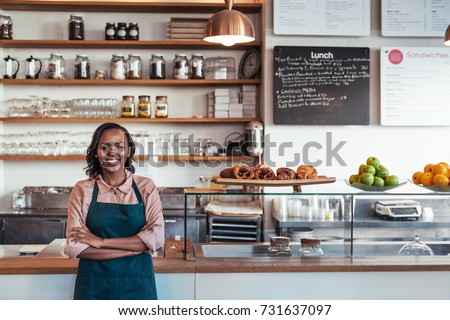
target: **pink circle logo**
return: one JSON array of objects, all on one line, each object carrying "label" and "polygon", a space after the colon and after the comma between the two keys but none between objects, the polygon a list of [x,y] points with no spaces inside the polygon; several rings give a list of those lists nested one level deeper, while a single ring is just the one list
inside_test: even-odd
[{"label": "pink circle logo", "polygon": [[403,55],[401,51],[397,49],[393,49],[395,50],[391,50],[388,55],[388,58],[391,63],[395,65],[400,64],[403,60]]}]

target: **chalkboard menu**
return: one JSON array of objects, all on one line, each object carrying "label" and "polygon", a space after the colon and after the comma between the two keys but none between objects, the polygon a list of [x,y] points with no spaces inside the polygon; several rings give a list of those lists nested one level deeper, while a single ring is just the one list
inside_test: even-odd
[{"label": "chalkboard menu", "polygon": [[370,105],[370,48],[326,47],[310,47],[274,46],[274,73],[273,77],[274,95],[274,124],[338,125],[369,125]]}]

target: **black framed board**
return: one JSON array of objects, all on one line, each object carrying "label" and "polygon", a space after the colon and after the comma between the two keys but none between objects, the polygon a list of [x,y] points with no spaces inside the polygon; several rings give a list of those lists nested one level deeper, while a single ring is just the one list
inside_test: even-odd
[{"label": "black framed board", "polygon": [[331,125],[368,125],[370,118],[370,48],[342,47],[308,47],[286,46],[274,46],[274,73],[273,77],[274,97],[274,124]]}]

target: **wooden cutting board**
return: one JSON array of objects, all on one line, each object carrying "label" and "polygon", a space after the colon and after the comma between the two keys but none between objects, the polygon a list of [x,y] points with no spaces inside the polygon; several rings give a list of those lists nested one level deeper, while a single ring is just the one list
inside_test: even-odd
[{"label": "wooden cutting board", "polygon": [[[183,258],[184,256],[184,238],[182,238],[178,241],[177,241],[173,238],[166,238],[165,245],[165,257],[168,258]],[[187,242],[187,253],[192,255],[193,253],[192,244],[190,239],[188,237]]]},{"label": "wooden cutting board", "polygon": [[219,176],[214,176],[211,181],[217,184],[243,186],[245,191],[245,187],[283,187],[292,186],[294,189],[294,191],[301,192],[301,185],[307,185],[318,184],[333,183],[336,181],[336,177],[323,177],[311,179],[304,179],[282,180],[270,180],[242,179],[226,178],[222,178]]}]

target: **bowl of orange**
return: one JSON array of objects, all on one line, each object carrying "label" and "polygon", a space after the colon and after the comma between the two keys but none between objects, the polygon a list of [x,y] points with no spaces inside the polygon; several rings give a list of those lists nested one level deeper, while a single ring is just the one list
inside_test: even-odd
[{"label": "bowl of orange", "polygon": [[411,182],[417,185],[430,190],[440,192],[450,192],[450,165],[446,162],[440,162],[435,164],[431,163],[427,164],[422,171],[417,171],[412,175]]}]

